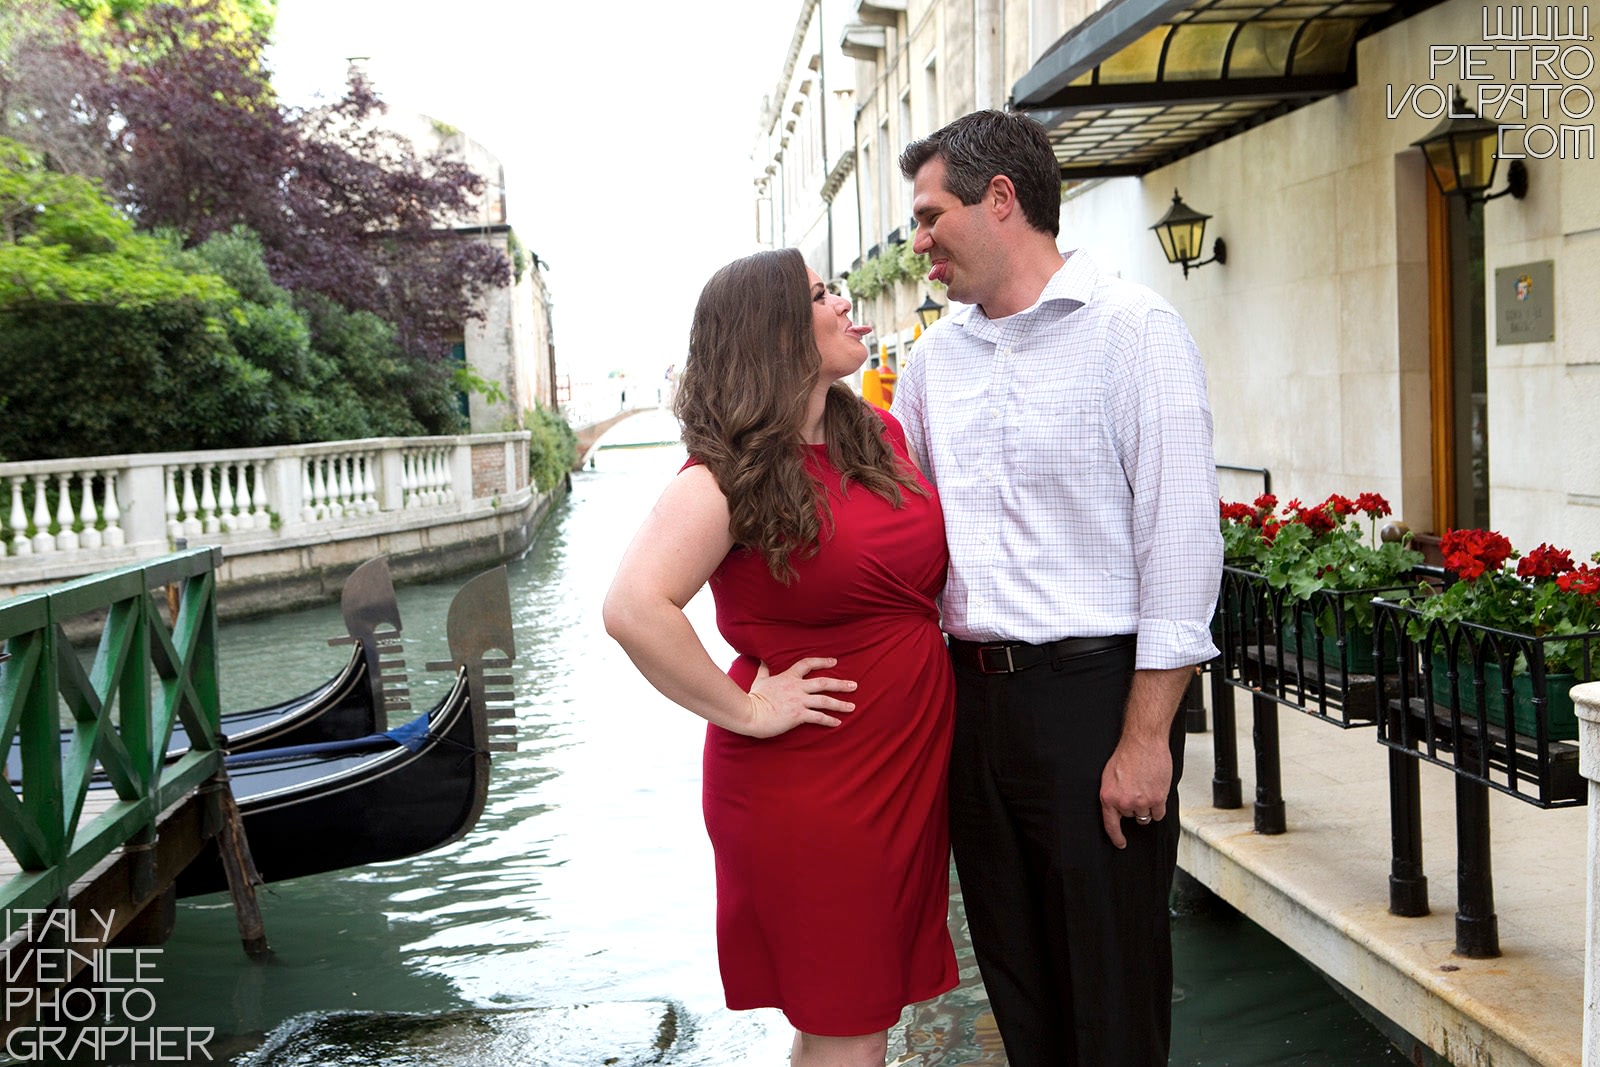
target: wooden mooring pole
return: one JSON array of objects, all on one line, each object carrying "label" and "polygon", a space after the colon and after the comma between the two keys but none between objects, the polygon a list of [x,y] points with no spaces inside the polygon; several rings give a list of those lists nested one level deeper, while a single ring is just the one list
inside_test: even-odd
[{"label": "wooden mooring pole", "polygon": [[208,803],[208,817],[216,820],[216,843],[228,884],[243,948],[252,961],[267,962],[274,956],[267,941],[254,887],[263,883],[251,856],[241,817],[234,799],[225,769],[220,769],[202,788]]}]

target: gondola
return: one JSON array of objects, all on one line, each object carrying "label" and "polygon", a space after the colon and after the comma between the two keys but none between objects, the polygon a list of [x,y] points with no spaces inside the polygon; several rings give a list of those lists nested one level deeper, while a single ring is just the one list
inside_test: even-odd
[{"label": "gondola", "polygon": [[[488,672],[508,669],[515,655],[505,568],[501,567],[472,579],[456,594],[447,614],[450,661],[428,666],[455,672],[449,693],[425,714],[398,728],[362,737],[228,754],[225,765],[251,857],[263,883],[421,854],[455,840],[470,830],[483,810],[489,782],[490,752],[514,747],[505,737],[515,726],[491,722],[511,715],[509,674]],[[228,888],[214,841],[177,879],[177,895],[190,896]]]},{"label": "gondola", "polygon": [[[278,704],[237,712],[223,712],[220,722],[226,752],[235,753],[364,737],[387,730],[389,710],[407,709],[403,662],[397,656],[401,621],[386,556],[367,561],[350,574],[341,592],[341,609],[347,634],[328,643],[353,646],[350,659],[339,673],[310,692]],[[166,749],[169,760],[188,750],[189,740],[180,721],[175,726]]]}]

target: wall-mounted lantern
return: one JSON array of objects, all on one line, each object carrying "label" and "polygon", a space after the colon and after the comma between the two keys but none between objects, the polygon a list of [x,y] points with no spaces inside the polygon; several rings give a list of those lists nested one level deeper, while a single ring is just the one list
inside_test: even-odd
[{"label": "wall-mounted lantern", "polygon": [[1457,93],[1452,110],[1428,135],[1412,143],[1423,150],[1431,174],[1442,194],[1463,197],[1470,212],[1472,206],[1509,194],[1516,199],[1524,198],[1528,189],[1528,171],[1520,159],[1510,161],[1507,173],[1507,187],[1498,193],[1487,193],[1493,184],[1498,160],[1498,123],[1477,116]]},{"label": "wall-mounted lantern", "polygon": [[1156,233],[1168,263],[1182,265],[1185,279],[1190,270],[1213,262],[1226,264],[1226,245],[1220,237],[1213,244],[1213,256],[1201,261],[1205,224],[1212,217],[1196,211],[1186,205],[1175,189],[1172,205],[1162,219],[1150,227]]}]

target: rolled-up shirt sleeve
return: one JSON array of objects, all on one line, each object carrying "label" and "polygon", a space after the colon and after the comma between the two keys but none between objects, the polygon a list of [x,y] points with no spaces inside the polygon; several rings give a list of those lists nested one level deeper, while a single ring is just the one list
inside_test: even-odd
[{"label": "rolled-up shirt sleeve", "polygon": [[1108,363],[1108,414],[1132,497],[1130,536],[1139,578],[1138,669],[1169,669],[1205,662],[1219,654],[1209,631],[1221,578],[1222,546],[1217,513],[1217,482],[1212,441],[1213,427],[1201,354],[1180,317],[1165,308],[1148,308],[1113,333],[1114,355]]}]

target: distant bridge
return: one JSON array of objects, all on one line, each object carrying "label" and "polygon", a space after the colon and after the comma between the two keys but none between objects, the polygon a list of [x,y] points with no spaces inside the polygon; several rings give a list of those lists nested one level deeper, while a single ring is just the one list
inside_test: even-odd
[{"label": "distant bridge", "polygon": [[[577,458],[572,469],[578,471],[589,465],[593,458],[594,453],[602,447],[612,447],[599,445],[600,439],[614,426],[636,415],[667,409],[662,405],[648,405],[625,409],[605,419],[580,427],[574,427],[577,440]],[[669,444],[674,442],[668,441],[644,442],[639,444]]]}]

